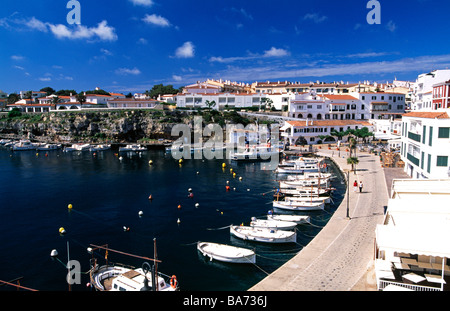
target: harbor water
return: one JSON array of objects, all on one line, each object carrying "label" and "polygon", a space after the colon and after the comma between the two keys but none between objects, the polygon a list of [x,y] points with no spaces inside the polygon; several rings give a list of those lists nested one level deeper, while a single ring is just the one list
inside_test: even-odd
[{"label": "harbor water", "polygon": [[[85,250],[91,245],[107,245],[112,249],[136,255],[153,258],[155,238],[159,262],[157,270],[170,276],[176,275],[181,290],[198,291],[244,291],[251,287],[290,259],[312,240],[330,218],[344,197],[345,186],[332,162],[328,167],[329,171],[337,175],[331,185],[336,188],[332,195],[333,202],[322,211],[298,213],[311,216],[311,223],[297,226],[297,243],[282,245],[257,243],[240,240],[230,235],[229,225],[249,224],[252,217],[264,218],[272,207],[273,194],[277,187],[275,171],[262,169],[261,163],[237,163],[226,159],[202,160],[186,160],[181,164],[165,151],[146,151],[142,153],[119,153],[114,150],[92,152],[30,151],[13,152],[0,147],[0,280],[7,281],[20,278],[20,285],[43,291],[68,291],[66,262],[68,257],[81,263],[81,283],[70,286],[72,291],[90,291],[88,274],[90,254]],[[257,255],[256,264],[229,264],[208,260],[195,249],[197,241],[216,242],[254,249]],[[144,263],[142,259],[109,252],[108,260],[138,267]],[[49,255],[54,248],[60,256],[55,260]],[[65,234],[58,233],[61,226],[66,230]],[[0,290],[14,290],[3,285]],[[194,197],[188,197],[190,188]]]}]

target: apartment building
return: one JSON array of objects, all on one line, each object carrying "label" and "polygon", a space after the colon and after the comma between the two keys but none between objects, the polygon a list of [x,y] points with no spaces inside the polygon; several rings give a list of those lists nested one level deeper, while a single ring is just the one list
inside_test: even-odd
[{"label": "apartment building", "polygon": [[442,82],[450,80],[450,70],[435,70],[428,73],[424,73],[419,75],[414,85],[414,91],[412,95],[411,102],[411,110],[416,111],[416,110],[431,109],[433,108],[433,86],[442,83]]},{"label": "apartment building", "polygon": [[413,111],[403,115],[402,120],[401,151],[400,150],[402,159],[405,163],[405,172],[413,178],[422,179],[429,179],[450,178],[449,158],[450,154],[450,115],[449,117],[450,108],[443,111]]}]

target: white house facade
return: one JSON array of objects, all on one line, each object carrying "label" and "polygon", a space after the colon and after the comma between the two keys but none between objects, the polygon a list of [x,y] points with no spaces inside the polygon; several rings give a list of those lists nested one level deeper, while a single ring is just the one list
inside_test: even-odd
[{"label": "white house facade", "polygon": [[450,172],[449,160],[450,152],[450,124],[449,109],[445,111],[434,111],[430,112],[420,111],[413,111],[403,115],[402,121],[401,150],[401,155],[402,159],[405,163],[405,172],[413,178],[423,179],[450,178]]}]

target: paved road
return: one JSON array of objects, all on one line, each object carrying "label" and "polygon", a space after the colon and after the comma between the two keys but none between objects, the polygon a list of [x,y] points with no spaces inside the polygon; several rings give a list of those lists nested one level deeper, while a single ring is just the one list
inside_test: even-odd
[{"label": "paved road", "polygon": [[[362,193],[354,193],[352,187],[350,188],[349,211],[350,219],[347,219],[347,195],[328,223],[310,243],[297,255],[277,270],[250,289],[250,291],[345,291],[354,290],[377,290],[372,270],[374,250],[375,226],[383,221],[384,210],[388,200],[388,193],[384,171],[379,162],[379,157],[365,153],[361,153],[357,155],[360,160],[356,176],[353,172],[349,174],[351,185],[355,179],[363,181],[364,187]],[[346,162],[346,156],[336,157],[338,152],[334,151],[333,159],[342,170],[351,168]],[[320,150],[319,155],[331,156],[332,151],[326,150]]]}]

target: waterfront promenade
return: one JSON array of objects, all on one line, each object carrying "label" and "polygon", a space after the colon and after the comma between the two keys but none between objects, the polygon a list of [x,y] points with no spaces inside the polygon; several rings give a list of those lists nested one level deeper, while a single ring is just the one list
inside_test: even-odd
[{"label": "waterfront promenade", "polygon": [[[382,223],[388,200],[388,189],[392,178],[404,177],[398,169],[387,171],[390,176],[385,176],[384,170],[381,166],[378,156],[364,152],[358,152],[359,162],[356,173],[349,172],[350,185],[348,206],[350,219],[347,218],[347,194],[325,227],[320,231],[318,235],[293,258],[253,287],[248,290],[253,291],[367,291],[376,290],[376,284],[373,266],[375,230],[377,224]],[[337,152],[334,147],[333,150],[319,149],[318,155],[328,157],[334,161],[343,172],[352,168],[346,161],[348,156],[346,151]],[[362,181],[364,186],[362,193],[353,191],[353,180]]]}]

